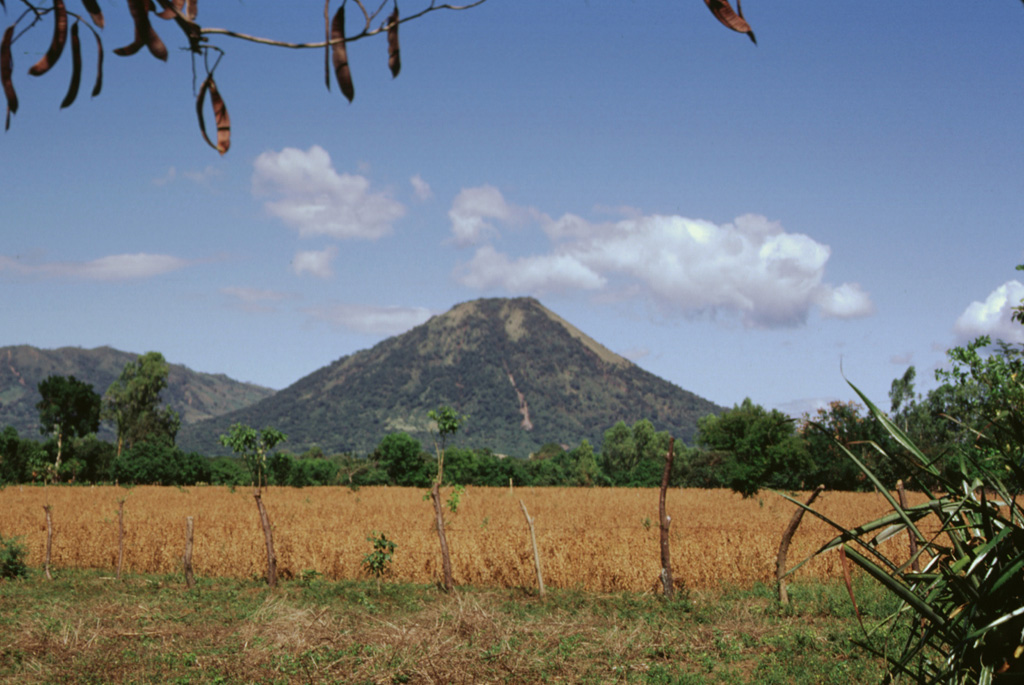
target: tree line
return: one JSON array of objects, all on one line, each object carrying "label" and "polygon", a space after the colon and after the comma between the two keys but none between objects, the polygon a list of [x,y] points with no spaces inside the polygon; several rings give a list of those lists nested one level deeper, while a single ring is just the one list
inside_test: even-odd
[{"label": "tree line", "polygon": [[[89,385],[69,376],[51,376],[38,385],[41,441],[20,438],[11,425],[0,431],[0,483],[60,482],[183,485],[206,483],[234,486],[251,483],[251,469],[235,457],[207,458],[174,445],[181,418],[172,409],[161,405],[160,393],[167,385],[168,366],[160,352],[150,352],[129,363],[101,398]],[[852,452],[888,486],[908,477],[903,462],[886,457],[901,448],[861,404],[835,402],[797,420],[747,399],[721,414],[700,419],[695,444],[687,447],[677,440],[670,482],[673,487],[731,488],[747,497],[762,489],[809,490],[820,484],[830,489],[854,490],[872,487],[846,452]],[[1022,411],[1024,391],[1017,379],[1024,377],[1024,347],[982,338],[948,351],[949,368],[937,371],[939,386],[925,394],[915,392],[916,370],[912,366],[891,385],[889,417],[950,474],[969,474],[982,468],[994,448],[991,440],[1024,445],[1024,436],[989,436],[989,416]],[[659,487],[671,435],[644,418],[630,425],[622,420],[605,430],[599,451],[585,439],[576,446],[548,443],[526,459],[498,455],[490,450],[447,446],[442,485]],[[386,435],[369,455],[325,454],[317,447],[297,455],[281,450],[265,454],[264,484],[297,487],[340,484],[354,487],[385,484],[429,488],[438,476],[438,461],[420,441],[403,432]],[[95,437],[101,420],[115,424],[117,441],[110,443]]]}]

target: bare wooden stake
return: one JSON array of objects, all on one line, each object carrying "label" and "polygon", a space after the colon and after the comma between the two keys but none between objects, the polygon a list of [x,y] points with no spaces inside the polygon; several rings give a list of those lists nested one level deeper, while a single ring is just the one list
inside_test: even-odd
[{"label": "bare wooden stake", "polygon": [[671,520],[666,511],[666,496],[674,455],[674,436],[670,441],[668,451],[665,457],[665,464],[659,497],[660,543],[660,553],[662,569],[661,574],[664,595],[669,599],[674,595],[674,583],[672,575],[669,539],[669,528]]},{"label": "bare wooden stake", "polygon": [[50,571],[51,557],[52,529],[52,518],[51,514],[52,506],[48,504],[43,507],[45,512],[46,526],[47,532],[44,568],[45,576],[48,580],[52,580],[52,576]]},{"label": "bare wooden stake", "polygon": [[445,531],[445,527],[443,513],[441,506],[439,486],[440,476],[433,484],[431,491],[431,498],[434,505],[436,520],[436,524],[442,556],[442,560],[443,582],[445,591],[449,593],[453,591],[454,585],[450,557]]},{"label": "bare wooden stake", "polygon": [[267,555],[267,580],[269,587],[274,588],[277,583],[277,561],[273,543],[271,524],[264,504],[261,497],[261,493],[258,486],[254,492],[254,496],[258,509],[262,527],[264,532]]},{"label": "bare wooden stake", "polygon": [[119,525],[118,536],[118,555],[117,570],[116,574],[117,580],[121,580],[124,554],[124,505],[125,501],[123,498],[119,500],[118,521]]},{"label": "bare wooden stake", "polygon": [[535,532],[534,521],[529,515],[524,502],[520,499],[519,501],[530,532],[532,547],[534,556],[535,566],[538,584],[539,595],[543,597],[545,594],[545,588],[542,574],[542,570],[536,538]]},{"label": "bare wooden stake", "polygon": [[[791,518],[783,534],[777,557],[776,576],[778,591],[779,602],[787,605],[789,601],[785,578],[786,560],[790,544],[805,512],[805,508],[798,508]],[[810,506],[824,489],[824,485],[819,485],[811,494],[806,502],[806,506]]]},{"label": "bare wooden stake", "polygon": [[192,561],[193,547],[193,516],[188,516],[186,520],[186,541],[185,552],[183,558],[184,572],[187,588],[192,589],[195,584]]}]

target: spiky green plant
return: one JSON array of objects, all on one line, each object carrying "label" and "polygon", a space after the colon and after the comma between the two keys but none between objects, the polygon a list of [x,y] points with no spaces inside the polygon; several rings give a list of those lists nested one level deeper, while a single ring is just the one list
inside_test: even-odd
[{"label": "spiky green plant", "polygon": [[[901,460],[916,473],[917,489],[930,495],[925,503],[903,507],[855,452],[840,446],[891,505],[892,513],[854,528],[845,528],[811,508],[806,509],[840,531],[816,553],[840,552],[846,569],[850,560],[902,601],[902,609],[886,623],[906,636],[898,654],[886,654],[892,680],[908,679],[920,683],[984,683],[1021,682],[1024,677],[1024,514],[1017,499],[1024,475],[1021,464],[1021,446],[999,439],[1024,427],[1005,423],[1019,421],[1019,412],[994,412],[983,430],[976,431],[976,442],[964,448],[959,477],[949,477],[950,470],[918,449],[911,438],[851,384],[898,449],[872,444],[883,459]],[[906,562],[898,562],[881,549],[881,542],[908,531],[918,547]],[[924,483],[937,483],[937,495],[927,489]],[[921,532],[927,518],[929,531],[939,528],[937,534]],[[1024,391],[1018,378],[1009,380]],[[856,604],[852,586],[849,594]]]}]

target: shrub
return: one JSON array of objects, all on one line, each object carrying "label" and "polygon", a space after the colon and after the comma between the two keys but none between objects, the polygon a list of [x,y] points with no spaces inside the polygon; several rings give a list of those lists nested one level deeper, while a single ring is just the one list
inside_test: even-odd
[{"label": "shrub", "polygon": [[24,545],[20,543],[20,538],[13,538],[5,539],[0,536],[0,577],[5,579],[23,577],[27,575],[27,566],[24,559],[27,555],[27,550]]},{"label": "shrub", "polygon": [[364,568],[379,580],[388,572],[397,545],[394,541],[387,539],[385,534],[374,531],[371,535],[365,539],[373,544],[373,551],[365,555],[362,563]]}]

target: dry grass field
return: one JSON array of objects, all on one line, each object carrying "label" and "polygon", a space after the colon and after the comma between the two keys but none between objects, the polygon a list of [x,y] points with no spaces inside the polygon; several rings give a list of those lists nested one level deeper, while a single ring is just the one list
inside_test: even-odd
[{"label": "dry grass field", "polygon": [[[653,590],[659,582],[658,493],[655,489],[467,488],[456,513],[447,513],[447,529],[456,584],[530,588],[536,585],[528,529],[518,502],[522,498],[536,524],[545,582],[548,586],[604,592]],[[125,573],[180,573],[188,515],[194,517],[194,565],[197,576],[257,577],[266,571],[263,538],[251,489],[202,486],[182,489],[161,487],[13,487],[0,490],[0,536],[23,536],[31,567],[43,564],[46,533],[44,503],[52,505],[53,527],[52,568],[116,569],[118,552],[118,502],[125,499]],[[366,577],[361,560],[373,548],[366,538],[376,531],[397,542],[390,578],[426,584],[440,579],[440,560],[432,507],[423,490],[387,487],[362,488],[324,487],[300,489],[274,487],[264,491],[282,577],[290,578],[313,570],[330,579]],[[796,507],[778,496],[767,492],[746,500],[728,490],[675,490],[668,492],[673,570],[676,583],[691,589],[746,588],[758,582],[772,583],[779,538]],[[850,526],[880,516],[889,509],[885,499],[876,493],[825,492],[814,506],[839,523]],[[827,524],[806,515],[789,552],[790,566],[798,563],[834,534]],[[833,553],[811,560],[793,580],[839,578],[838,557]],[[906,546],[906,536],[886,543],[890,552]]]}]

